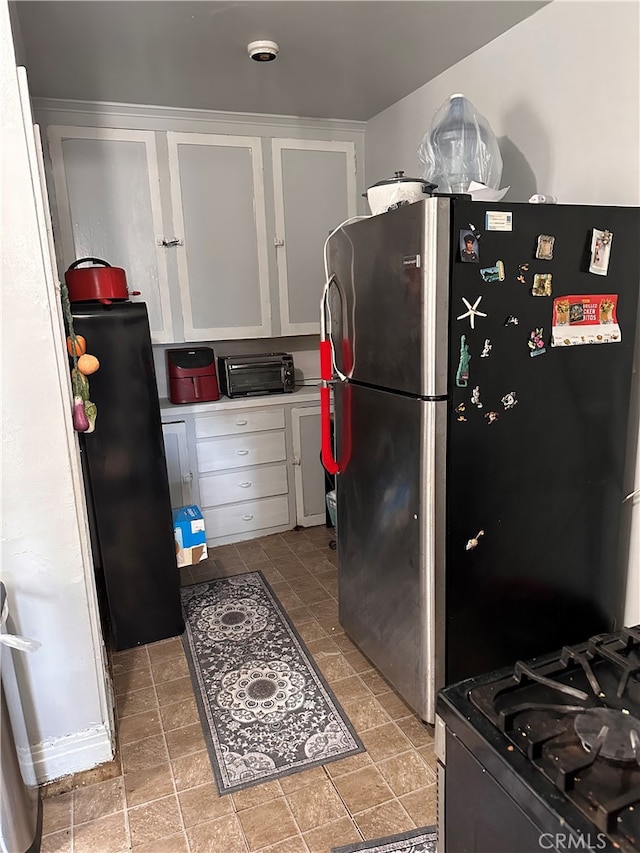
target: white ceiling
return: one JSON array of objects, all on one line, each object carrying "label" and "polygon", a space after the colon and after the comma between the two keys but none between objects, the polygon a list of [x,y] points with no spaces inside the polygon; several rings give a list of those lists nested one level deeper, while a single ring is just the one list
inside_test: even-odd
[{"label": "white ceiling", "polygon": [[[217,2],[206,0],[128,0],[96,1],[18,0],[15,4],[20,31],[15,40],[27,68],[32,96],[302,116],[367,120],[541,8],[546,3],[523,0],[408,0],[308,0]],[[266,38],[279,42],[281,53],[276,61],[262,64],[249,59],[246,48],[249,41]]]}]

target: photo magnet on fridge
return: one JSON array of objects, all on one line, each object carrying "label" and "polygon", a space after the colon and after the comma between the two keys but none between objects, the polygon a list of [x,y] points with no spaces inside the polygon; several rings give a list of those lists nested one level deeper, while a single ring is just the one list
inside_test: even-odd
[{"label": "photo magnet on fridge", "polygon": [[461,261],[466,262],[479,263],[479,252],[477,239],[471,231],[467,230],[460,230],[460,237],[459,245],[460,249],[460,257]]},{"label": "photo magnet on fridge", "polygon": [[607,276],[613,233],[607,230],[599,230],[594,228],[592,233],[590,262],[589,269],[590,273]]},{"label": "photo magnet on fridge", "polygon": [[548,235],[539,235],[537,242],[537,246],[535,255],[536,259],[553,260],[553,250],[555,239],[555,237]]},{"label": "photo magnet on fridge", "polygon": [[546,274],[535,274],[532,289],[532,296],[552,296],[552,276],[551,272]]}]

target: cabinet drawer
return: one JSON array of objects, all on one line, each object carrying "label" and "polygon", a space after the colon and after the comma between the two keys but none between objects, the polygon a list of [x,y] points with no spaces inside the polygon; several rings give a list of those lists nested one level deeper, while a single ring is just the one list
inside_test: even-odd
[{"label": "cabinet drawer", "polygon": [[247,531],[251,531],[289,524],[289,514],[288,497],[286,496],[272,497],[244,503],[204,510],[203,514],[208,539],[231,535]]},{"label": "cabinet drawer", "polygon": [[224,412],[196,418],[195,423],[196,438],[205,438],[254,432],[265,430],[284,429],[285,423],[284,408],[279,408],[259,410],[249,410],[233,412]]},{"label": "cabinet drawer", "polygon": [[257,499],[270,496],[288,494],[288,482],[286,464],[253,469],[245,469],[235,472],[207,476],[199,478],[200,503],[202,507],[211,507]]},{"label": "cabinet drawer", "polygon": [[198,473],[248,467],[259,464],[285,461],[286,457],[285,434],[281,431],[277,432],[260,433],[248,436],[235,436],[227,438],[213,439],[197,443]]}]

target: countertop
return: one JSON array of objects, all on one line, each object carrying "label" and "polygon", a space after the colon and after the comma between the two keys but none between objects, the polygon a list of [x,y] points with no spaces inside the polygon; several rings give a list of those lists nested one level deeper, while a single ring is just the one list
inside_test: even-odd
[{"label": "countertop", "polygon": [[173,416],[192,415],[231,410],[290,404],[319,402],[320,396],[320,384],[298,386],[293,392],[287,393],[260,395],[231,399],[222,395],[218,401],[200,403],[174,404],[165,398],[160,398],[161,419],[164,423]]}]

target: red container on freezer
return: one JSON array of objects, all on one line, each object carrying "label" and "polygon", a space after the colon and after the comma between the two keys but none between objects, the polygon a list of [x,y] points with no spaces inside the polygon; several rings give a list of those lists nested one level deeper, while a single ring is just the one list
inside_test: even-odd
[{"label": "red container on freezer", "polygon": [[169,400],[173,403],[185,403],[213,401],[218,400],[220,396],[216,372],[214,352],[210,347],[172,349],[166,351],[169,392]]},{"label": "red container on freezer", "polygon": [[[108,304],[113,301],[129,300],[129,293],[124,269],[112,266],[104,260],[93,258],[83,258],[73,262],[65,273],[65,279],[68,289],[70,302],[99,301]],[[95,265],[90,267],[79,268],[81,264],[90,263]]]}]

